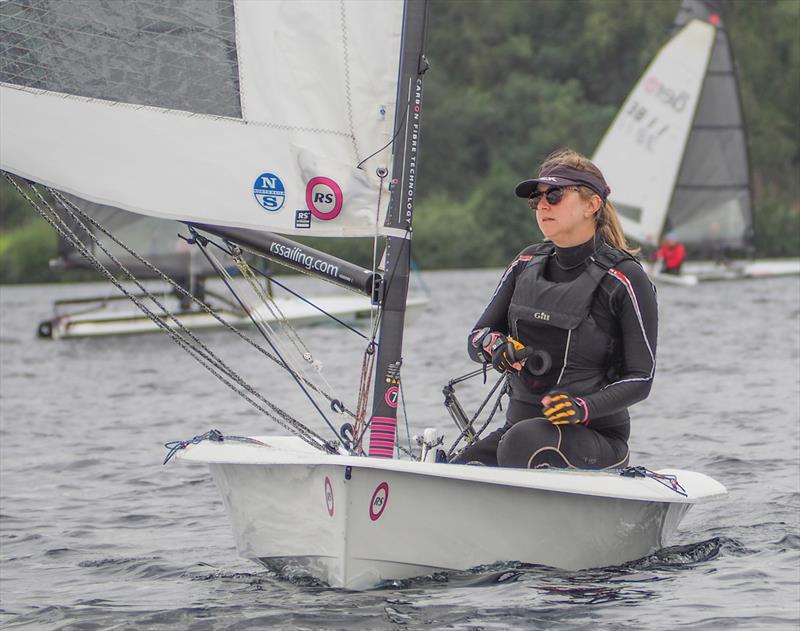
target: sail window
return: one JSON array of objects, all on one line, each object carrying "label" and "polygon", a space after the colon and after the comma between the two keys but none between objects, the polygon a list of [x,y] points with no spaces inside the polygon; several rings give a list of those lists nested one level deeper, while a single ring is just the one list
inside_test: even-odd
[{"label": "sail window", "polygon": [[124,103],[160,107],[205,114],[240,118],[241,114],[233,0],[124,0],[100,3],[95,0],[7,0],[0,4],[0,81],[18,86]]}]

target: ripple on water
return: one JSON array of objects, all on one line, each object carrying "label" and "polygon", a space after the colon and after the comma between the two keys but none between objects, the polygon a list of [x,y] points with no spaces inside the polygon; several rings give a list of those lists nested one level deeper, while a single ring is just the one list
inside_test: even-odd
[{"label": "ripple on water", "polygon": [[[730,489],[729,498],[692,510],[681,531],[682,543],[623,566],[574,572],[510,563],[389,583],[367,593],[332,590],[299,569],[264,570],[237,557],[220,496],[204,467],[177,466],[168,472],[160,468],[162,443],[220,426],[231,434],[273,433],[245,404],[159,338],[39,344],[28,325],[50,312],[52,299],[89,291],[81,286],[3,288],[0,434],[3,628],[138,629],[428,629],[603,628],[626,629],[697,628],[796,628],[800,497],[797,491],[798,327],[797,278],[741,284],[710,284],[699,291],[669,288],[659,292],[663,324],[659,342],[659,370],[651,396],[633,408],[631,448],[654,468],[688,468],[712,475]],[[503,272],[489,270],[430,274],[433,299],[424,316],[405,329],[408,353],[404,360],[404,395],[412,434],[432,424],[452,436],[452,425],[441,405],[441,387],[451,375],[469,371],[462,342]],[[356,393],[363,348],[350,353],[338,332],[317,328],[304,336],[345,398]],[[230,364],[291,410],[307,410],[307,400],[278,379],[258,353],[252,360],[221,335],[214,338],[215,350],[238,355]],[[747,418],[753,378],[771,412]],[[473,412],[482,398],[481,387],[463,384],[464,400]],[[765,330],[761,311],[747,306],[757,299],[769,300],[774,316]],[[343,359],[348,353],[356,360],[351,382]]]},{"label": "ripple on water", "polygon": [[93,560],[85,560],[78,563],[78,567],[93,570],[105,575],[117,575],[140,579],[166,579],[185,575],[186,571],[184,567],[171,565],[163,562],[162,557],[154,556],[150,557],[108,558]]},{"label": "ripple on water", "polygon": [[800,535],[793,533],[788,533],[772,545],[779,548],[783,550],[790,549],[796,550],[800,550]]}]

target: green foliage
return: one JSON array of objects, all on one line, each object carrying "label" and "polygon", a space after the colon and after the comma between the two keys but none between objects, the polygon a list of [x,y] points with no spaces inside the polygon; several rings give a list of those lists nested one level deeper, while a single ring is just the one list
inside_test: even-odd
[{"label": "green foliage", "polygon": [[790,207],[778,198],[768,198],[763,201],[756,218],[756,249],[760,252],[768,252],[770,256],[783,257],[795,257],[800,256],[800,203]]},{"label": "green foliage", "polygon": [[23,225],[32,219],[31,208],[24,199],[8,181],[4,177],[0,177],[0,233],[17,228]]},{"label": "green foliage", "polygon": [[542,238],[526,203],[513,196],[515,183],[534,174],[538,165],[553,150],[568,145],[590,155],[633,84],[666,38],[679,3],[675,0],[663,2],[635,2],[615,0],[541,0],[536,2],[435,0],[432,5],[428,49],[432,67],[426,79],[426,100],[419,191],[424,195],[415,215],[415,254],[423,267],[502,266],[529,243]]},{"label": "green foliage", "polygon": [[49,262],[56,254],[56,235],[50,226],[42,219],[36,218],[9,232],[0,232],[0,283],[37,282],[51,281],[57,279],[49,267]]},{"label": "green foliage", "polygon": [[[590,155],[634,84],[668,37],[681,0],[432,0],[427,53],[433,67],[427,75],[413,254],[424,268],[502,266],[528,244],[540,238],[532,213],[512,194],[516,183],[532,174],[545,156],[558,147],[569,146]],[[748,126],[755,195],[757,255],[800,255],[800,0],[723,0],[724,15],[740,78],[744,113]],[[54,238],[43,224],[27,225],[35,216],[4,180],[0,181],[0,282],[51,278],[45,262],[52,255]],[[372,265],[372,243],[363,239],[309,240],[313,246],[368,267]]]},{"label": "green foliage", "polygon": [[[727,21],[741,81],[740,85],[751,150],[751,158],[756,186],[756,212],[760,214],[781,207],[785,213],[789,207],[797,204],[800,197],[800,3],[796,0],[764,0],[757,2],[738,0],[731,5]],[[760,249],[770,245],[759,237]]]},{"label": "green foliage", "polygon": [[[481,261],[486,265],[496,265],[496,258],[539,236],[520,219],[525,213],[509,212],[514,206],[513,185],[531,175],[544,157],[558,147],[569,146],[590,155],[634,84],[668,37],[681,0],[587,0],[489,1],[435,0],[432,5],[428,52],[433,67],[426,79],[426,111],[423,123],[420,188],[425,200],[417,214],[417,251],[422,240],[452,245],[445,235],[468,231],[451,225],[453,220],[481,228],[481,243],[492,245]],[[799,254],[794,232],[775,230],[772,226],[791,226],[800,193],[800,4],[797,0],[726,0],[723,9],[740,75],[745,118],[749,127],[757,220],[757,255]],[[448,232],[427,238],[423,233],[440,225],[425,216],[434,208],[443,213]],[[448,259],[446,251],[431,257],[439,265],[462,266],[460,253]],[[467,238],[474,253],[486,249],[465,233],[457,251]],[[450,208],[459,205],[457,217]]]}]

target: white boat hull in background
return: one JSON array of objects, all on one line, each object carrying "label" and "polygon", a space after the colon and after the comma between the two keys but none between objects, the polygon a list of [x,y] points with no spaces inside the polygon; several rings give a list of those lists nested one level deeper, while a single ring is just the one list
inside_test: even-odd
[{"label": "white boat hull in background", "polygon": [[681,274],[668,274],[663,272],[651,263],[644,263],[645,270],[654,282],[659,283],[686,286],[694,286],[701,282],[750,279],[792,275],[800,275],[800,259],[762,259],[760,260],[736,260],[720,262],[710,261],[688,261],[683,265]]},{"label": "white boat hull in background", "polygon": [[793,259],[777,259],[739,260],[719,262],[709,261],[687,261],[684,266],[687,272],[696,275],[701,281],[720,280],[733,280],[745,278],[757,278],[792,275],[800,275],[800,258]]},{"label": "white boat hull in background", "polygon": [[298,439],[289,437],[258,437],[269,446],[205,442],[188,446],[178,457],[208,464],[231,520],[238,551],[244,557],[270,566],[294,562],[335,588],[367,589],[386,581],[507,561],[518,561],[573,570],[616,565],[640,558],[662,547],[692,504],[727,493],[724,487],[705,475],[684,471],[674,471],[689,497],[685,497],[650,478],[624,478],[617,472],[506,469],[321,454]]},{"label": "white boat hull in background", "polygon": [[667,284],[683,286],[694,286],[699,283],[699,279],[697,275],[685,272],[685,271],[680,274],[672,274],[666,273],[660,270],[659,266],[645,263],[644,267],[652,281],[659,284]]},{"label": "white boat hull in background", "polygon": [[[55,339],[153,333],[162,330],[150,318],[137,309],[118,310],[110,307],[70,314],[63,314],[39,324],[39,336]],[[343,296],[322,296],[308,298],[318,309],[299,299],[277,297],[273,300],[287,320],[294,324],[310,324],[329,320],[319,309],[341,319],[355,319],[368,318],[374,307],[367,296],[347,295]],[[203,311],[174,313],[177,320],[190,330],[217,328],[222,326],[217,319]],[[250,317],[242,313],[224,309],[215,309],[216,313],[226,321],[237,328],[252,325]],[[259,320],[274,324],[277,317],[263,304],[258,310]],[[427,297],[409,297],[406,308],[412,310],[427,303]],[[175,322],[169,318],[161,318],[169,328],[176,328]]]}]

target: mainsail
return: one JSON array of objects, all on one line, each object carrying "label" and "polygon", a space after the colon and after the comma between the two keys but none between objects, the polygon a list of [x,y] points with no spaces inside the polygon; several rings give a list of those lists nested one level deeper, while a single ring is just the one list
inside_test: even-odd
[{"label": "mainsail", "polygon": [[[371,296],[380,307],[378,345],[375,328],[366,353],[375,356],[375,383],[371,421],[357,414],[358,431],[350,451],[360,452],[366,426],[371,427],[370,456],[393,457],[399,391],[402,336],[409,272],[411,225],[415,193],[422,101],[426,1],[230,0],[129,0],[109,4],[90,0],[11,0],[0,4],[0,25],[6,45],[0,51],[0,168],[92,204],[88,217],[109,208],[189,224],[193,242],[206,254],[204,231],[290,264]],[[298,244],[272,233],[329,237],[386,237],[385,277]],[[265,334],[278,358],[303,389],[302,381]],[[302,431],[309,443],[328,451],[336,449]],[[203,353],[212,372],[219,374],[215,356]],[[184,348],[199,339],[172,338]],[[233,372],[223,367],[230,382],[242,386]]]},{"label": "mainsail", "polygon": [[392,159],[402,4],[357,2],[210,0],[206,2],[166,2],[152,0],[100,3],[90,0],[10,0],[0,4],[0,20],[4,41],[0,62],[0,98],[2,102],[0,168],[93,202],[166,219],[317,236],[373,236],[391,231],[384,227]]},{"label": "mainsail", "polygon": [[746,136],[733,58],[718,3],[708,0],[684,0],[674,26],[676,33],[657,55],[625,102],[597,149],[594,159],[608,179],[627,236],[647,245],[656,245],[668,230],[698,253],[717,254],[726,249],[746,250],[752,240],[753,226],[749,161]]}]

